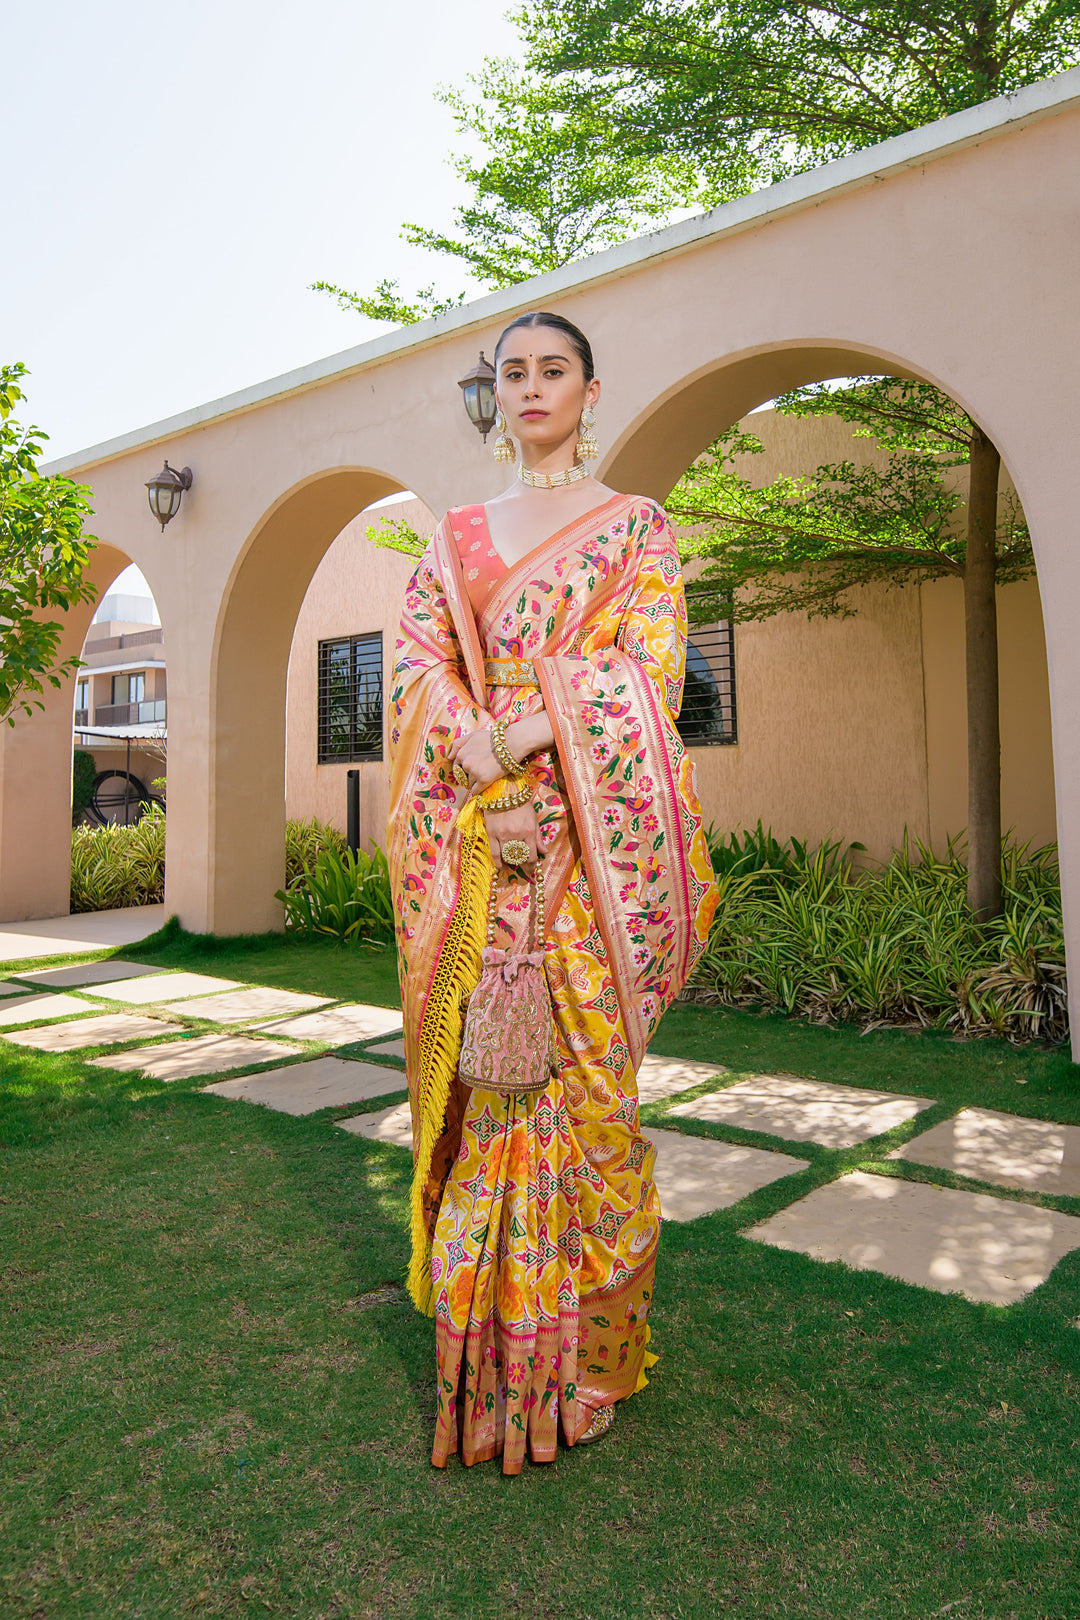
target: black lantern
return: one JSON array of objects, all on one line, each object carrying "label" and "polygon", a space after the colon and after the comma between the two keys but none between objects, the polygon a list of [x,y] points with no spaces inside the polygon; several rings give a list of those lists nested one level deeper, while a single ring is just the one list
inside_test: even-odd
[{"label": "black lantern", "polygon": [[465,406],[470,420],[481,433],[485,443],[488,434],[495,422],[496,408],[494,383],[496,372],[481,350],[478,364],[458,382],[463,392]]},{"label": "black lantern", "polygon": [[179,509],[183,492],[191,487],[193,479],[191,467],[186,467],[179,471],[172,469],[166,459],[162,471],[146,483],[149,505],[153,515],[160,521],[162,532],[166,525],[176,514]]}]

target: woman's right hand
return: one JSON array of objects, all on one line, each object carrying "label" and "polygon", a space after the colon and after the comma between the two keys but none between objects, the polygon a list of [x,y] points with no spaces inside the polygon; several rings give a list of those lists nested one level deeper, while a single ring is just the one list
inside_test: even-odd
[{"label": "woman's right hand", "polygon": [[539,821],[531,802],[513,809],[497,812],[487,812],[484,817],[495,865],[519,864],[501,862],[501,845],[513,839],[520,839],[527,845],[529,852],[528,861],[520,864],[531,867],[536,864],[539,840]]},{"label": "woman's right hand", "polygon": [[482,726],[455,740],[449,747],[448,756],[451,765],[460,764],[469,774],[473,794],[490,785],[505,775],[505,770],[492,749],[490,740],[491,734],[489,729]]}]

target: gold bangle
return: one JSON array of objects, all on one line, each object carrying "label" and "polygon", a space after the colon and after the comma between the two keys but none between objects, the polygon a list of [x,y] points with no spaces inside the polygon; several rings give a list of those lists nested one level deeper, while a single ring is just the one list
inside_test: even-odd
[{"label": "gold bangle", "polygon": [[481,808],[485,814],[490,811],[499,812],[521,807],[532,800],[534,796],[533,788],[530,783],[522,790],[511,796],[505,796],[493,801],[482,803]]},{"label": "gold bangle", "polygon": [[514,758],[509,749],[506,740],[507,720],[494,721],[492,728],[491,747],[497,758],[508,774],[518,777],[524,774],[526,766]]}]

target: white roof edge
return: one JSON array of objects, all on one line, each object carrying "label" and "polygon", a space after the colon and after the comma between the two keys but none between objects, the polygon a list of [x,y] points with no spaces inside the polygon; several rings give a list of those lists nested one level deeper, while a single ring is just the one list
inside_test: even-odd
[{"label": "white roof edge", "polygon": [[418,349],[453,334],[488,327],[498,319],[593,283],[627,273],[648,260],[676,255],[726,234],[760,225],[780,215],[976,143],[986,137],[1080,104],[1080,66],[847,155],[712,209],[480,298],[414,325],[399,328],[367,342],[43,465],[46,475],[85,469],[141,447],[148,447],[181,434],[361,370],[392,355]]}]

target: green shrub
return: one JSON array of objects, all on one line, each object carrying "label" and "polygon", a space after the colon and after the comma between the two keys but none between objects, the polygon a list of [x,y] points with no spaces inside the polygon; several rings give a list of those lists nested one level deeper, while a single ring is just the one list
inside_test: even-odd
[{"label": "green shrub", "polygon": [[72,794],[72,816],[73,824],[78,822],[90,803],[97,770],[96,762],[93,755],[87,750],[75,749],[73,753]]},{"label": "green shrub", "polygon": [[78,826],[73,829],[70,904],[71,912],[84,912],[157,903],[164,898],[165,844],[165,817],[159,806],[153,805],[137,822],[127,825],[117,823],[98,826]]},{"label": "green shrub", "polygon": [[312,865],[293,885],[275,895],[284,904],[286,929],[297,933],[330,935],[345,941],[375,946],[390,942],[394,935],[393,910],[386,854],[375,846],[370,854],[361,851],[354,857],[347,847],[343,852],[335,848],[323,848]]},{"label": "green shrub", "polygon": [[303,876],[311,871],[323,850],[332,850],[343,855],[347,848],[346,838],[332,825],[321,823],[313,818],[287,820],[285,837],[286,849],[286,890],[291,889]]},{"label": "green shrub", "polygon": [[983,924],[973,916],[966,899],[967,870],[955,840],[942,860],[916,840],[914,856],[907,842],[879,869],[855,870],[850,852],[863,846],[827,843],[813,849],[798,840],[776,841],[759,826],[754,834],[722,838],[709,828],[710,849],[720,888],[720,902],[706,948],[687,990],[691,999],[781,1011],[819,1023],[852,1022],[868,1028],[896,1024],[949,1028],[968,1034],[1059,1041],[1067,1035],[1065,961],[1056,848],[1006,845],[1003,850],[1004,908],[1001,916]]}]

